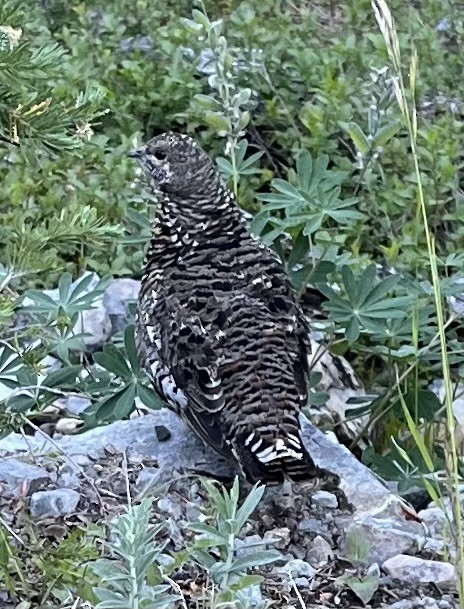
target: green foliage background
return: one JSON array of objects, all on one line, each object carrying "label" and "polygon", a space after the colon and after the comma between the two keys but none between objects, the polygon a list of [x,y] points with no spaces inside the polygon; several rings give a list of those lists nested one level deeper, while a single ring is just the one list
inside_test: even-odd
[{"label": "green foliage background", "polygon": [[[102,275],[140,277],[144,243],[148,240],[152,202],[134,165],[124,154],[139,141],[171,128],[194,135],[218,160],[218,166],[244,208],[254,214],[252,229],[279,252],[298,291],[303,295],[310,284],[323,296],[328,320],[323,326],[326,342],[334,352],[347,356],[374,398],[363,407],[371,415],[373,445],[364,456],[377,467],[391,470],[391,437],[406,427],[397,391],[400,387],[431,446],[435,443],[427,428],[439,418],[440,403],[426,387],[440,372],[429,264],[416,197],[417,185],[408,140],[395,99],[394,84],[384,44],[368,0],[354,0],[348,3],[293,1],[204,2],[135,0],[68,2],[46,0],[30,4],[7,0],[0,11],[0,318],[5,324],[4,376],[11,385],[34,384],[44,354],[59,356],[64,375],[53,379],[54,387],[77,389],[93,399],[92,424],[128,415],[137,396],[149,402],[151,395],[136,365],[129,333],[92,359],[106,363],[98,372],[108,385],[85,383],[78,373],[88,355],[72,333],[73,323],[84,305],[57,307],[37,298],[30,312],[36,324],[19,334],[12,330],[13,311],[21,309],[23,290],[57,286],[60,279],[68,296],[70,281],[90,270]],[[435,236],[443,296],[459,295],[463,261],[462,184],[463,99],[460,56],[464,19],[452,2],[425,0],[420,3],[393,1],[390,6],[399,25],[403,58],[412,55],[412,40],[420,59],[416,93],[419,153],[430,223]],[[461,325],[459,317],[448,324],[450,356],[456,381],[462,372]],[[20,406],[29,417],[56,397],[51,392]],[[9,359],[13,353],[21,364],[22,376],[11,379]],[[24,347],[31,336],[39,341],[39,347]],[[207,68],[221,72],[214,80]]]}]

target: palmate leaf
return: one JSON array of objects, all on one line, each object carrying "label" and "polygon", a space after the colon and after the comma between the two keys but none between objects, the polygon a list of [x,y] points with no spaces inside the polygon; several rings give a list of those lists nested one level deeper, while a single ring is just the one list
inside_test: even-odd
[{"label": "palmate leaf", "polygon": [[121,379],[128,380],[132,377],[132,372],[121,352],[115,345],[109,343],[104,346],[103,352],[94,353],[94,361],[101,366],[110,372],[121,378]]},{"label": "palmate leaf", "polygon": [[[357,202],[357,198],[340,199],[341,190],[340,185],[348,174],[327,168],[329,160],[327,155],[322,155],[314,161],[308,151],[301,151],[296,160],[297,173],[296,178],[297,186],[285,180],[276,178],[270,183],[277,192],[261,194],[257,198],[266,203],[250,225],[253,233],[261,235],[265,243],[269,245],[273,243],[284,233],[298,234],[302,229],[303,235],[308,236],[320,230],[323,226],[334,222],[345,225],[349,225],[365,218],[364,214],[352,208]],[[275,227],[271,232],[265,229],[271,224]],[[282,217],[277,216],[272,212],[281,212]]]},{"label": "palmate leaf", "polygon": [[373,333],[381,331],[391,319],[403,319],[406,315],[412,299],[408,296],[387,297],[387,294],[396,288],[400,280],[400,276],[391,276],[375,283],[376,270],[375,265],[370,265],[357,279],[350,267],[344,266],[342,270],[342,278],[344,293],[338,292],[325,284],[318,284],[318,288],[329,300],[322,305],[333,321],[345,327],[345,335],[349,342],[355,341],[363,330]]}]

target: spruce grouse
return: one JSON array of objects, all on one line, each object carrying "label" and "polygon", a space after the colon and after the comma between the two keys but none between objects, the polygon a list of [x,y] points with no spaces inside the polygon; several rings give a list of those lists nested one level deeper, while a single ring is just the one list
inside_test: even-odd
[{"label": "spruce grouse", "polygon": [[211,159],[190,136],[168,133],[156,137],[129,155],[138,159],[158,196],[160,209],[146,256],[137,316],[137,347],[140,359],[162,399],[183,418],[196,433],[219,453],[237,460],[244,475],[251,482],[279,483],[285,479],[313,478],[322,475],[301,443],[298,414],[307,401],[308,357],[310,346],[305,320],[281,263],[270,250],[249,234],[243,214],[236,205],[232,194],[222,182]]}]

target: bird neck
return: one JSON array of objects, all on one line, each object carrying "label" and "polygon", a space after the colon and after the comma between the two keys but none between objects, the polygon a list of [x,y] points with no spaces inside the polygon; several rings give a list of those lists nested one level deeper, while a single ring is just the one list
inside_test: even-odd
[{"label": "bird neck", "polygon": [[241,211],[235,203],[233,195],[223,183],[218,179],[216,185],[207,192],[186,196],[166,194],[159,200],[160,205],[153,229],[152,238],[147,253],[146,263],[155,267],[162,260],[169,260],[173,262],[184,249],[190,250],[193,244],[212,240],[220,235],[233,235],[242,236],[246,231],[246,224]]}]

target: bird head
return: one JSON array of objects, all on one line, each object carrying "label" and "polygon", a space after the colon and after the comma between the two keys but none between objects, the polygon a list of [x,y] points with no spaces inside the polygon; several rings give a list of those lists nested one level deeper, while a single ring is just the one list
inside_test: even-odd
[{"label": "bird head", "polygon": [[129,157],[137,159],[142,167],[153,181],[157,189],[164,193],[181,195],[185,197],[195,193],[200,194],[205,192],[205,188],[216,172],[210,158],[201,148],[194,139],[184,134],[164,133],[153,138],[145,145],[128,153]]}]

